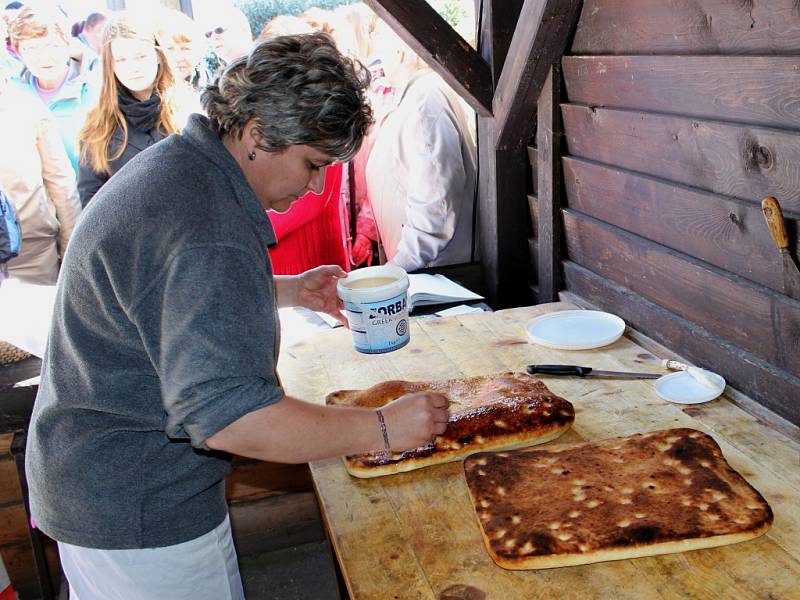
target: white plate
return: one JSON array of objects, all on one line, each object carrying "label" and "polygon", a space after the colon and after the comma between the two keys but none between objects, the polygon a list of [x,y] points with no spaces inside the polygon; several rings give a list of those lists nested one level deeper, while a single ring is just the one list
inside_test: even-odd
[{"label": "white plate", "polygon": [[583,350],[601,347],[612,343],[621,337],[625,329],[625,322],[620,318],[612,314],[598,311],[582,310],[568,310],[545,314],[529,321],[526,326],[529,338],[534,343],[552,348],[570,350]]},{"label": "white plate", "polygon": [[655,389],[659,397],[670,402],[681,404],[696,404],[710,401],[718,397],[724,390],[726,383],[724,378],[715,373],[707,372],[708,377],[716,383],[713,388],[698,381],[686,371],[679,371],[663,376],[655,381]]}]

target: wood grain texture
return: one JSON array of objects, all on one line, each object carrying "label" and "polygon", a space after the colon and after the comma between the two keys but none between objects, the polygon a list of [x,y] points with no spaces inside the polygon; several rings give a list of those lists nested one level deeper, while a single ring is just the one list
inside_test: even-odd
[{"label": "wood grain texture", "polygon": [[[751,397],[767,408],[796,425],[800,423],[800,411],[797,401],[800,396],[800,384],[794,376],[713,334],[696,324],[673,313],[629,289],[568,260],[564,264],[567,289],[602,309],[617,314],[633,327],[668,347],[679,348],[682,356],[696,364],[721,374],[729,384],[740,390],[748,390]],[[692,415],[699,410],[694,407],[686,407],[686,413]],[[790,460],[797,461],[797,454],[792,451]],[[765,454],[760,462],[769,461],[769,454]],[[703,405],[703,412],[713,405]]]},{"label": "wood grain texture", "polygon": [[[651,382],[623,380],[601,382],[571,378],[550,377],[545,381],[552,391],[568,399],[575,407],[577,418],[572,430],[585,439],[601,439],[670,427],[690,427],[714,433],[693,419],[691,408],[666,402],[656,396]],[[745,457],[755,454],[760,456],[760,463],[769,462],[770,456],[761,443],[744,449],[723,436],[714,435],[730,465],[763,494],[783,522],[781,528],[766,533],[797,560],[800,556],[800,516],[793,513],[791,507],[798,499],[786,497],[795,491],[794,483],[783,476],[781,459],[769,467],[762,467]],[[600,369],[658,371],[659,365],[651,354],[625,337],[613,344],[599,349],[586,351],[563,351],[539,348],[546,360],[559,364],[586,364]],[[498,312],[499,320],[488,319],[487,323],[496,339],[510,339],[510,332],[524,328],[530,307]],[[509,344],[500,347],[503,360],[510,364],[531,364],[531,344]],[[778,435],[782,443],[786,441],[784,460],[797,462],[798,458],[798,444],[769,428],[767,436]],[[776,385],[766,391],[780,402],[792,401],[797,396],[796,392],[783,394],[792,387],[776,380]],[[717,338],[714,347],[718,360],[729,361],[727,352],[736,352]],[[689,336],[702,336],[705,332],[697,327],[691,328],[684,319],[683,327]],[[748,360],[757,359],[751,355],[739,354],[737,368],[748,368]],[[566,308],[565,303],[539,305],[550,311]],[[620,354],[635,348],[626,364],[619,364]],[[702,406],[711,407],[724,400],[718,400]],[[568,443],[567,434],[561,439]]]},{"label": "wood grain texture", "polygon": [[530,145],[527,147],[528,159],[531,171],[531,181],[532,185],[530,190],[534,196],[537,192],[538,186],[538,151],[536,147]]},{"label": "wood grain texture", "polygon": [[252,500],[291,493],[311,491],[312,484],[307,464],[283,464],[247,459],[236,457],[233,461],[231,470],[226,479],[226,497],[229,502]]},{"label": "wood grain texture", "polygon": [[12,502],[22,502],[22,497],[15,461],[9,457],[0,459],[0,505]]},{"label": "wood grain texture", "polygon": [[229,511],[233,535],[238,555],[243,556],[267,552],[324,539],[324,532],[317,502],[313,491],[295,493],[289,493],[256,501],[238,502],[230,504]]},{"label": "wood grain texture", "polygon": [[797,100],[797,91],[800,87],[800,56],[668,56],[566,56],[562,61],[568,101],[614,108],[624,108],[790,129],[800,129],[800,104]]},{"label": "wood grain texture", "polygon": [[28,540],[27,521],[24,507],[22,502],[12,502],[0,507],[0,546],[24,542]]},{"label": "wood grain texture", "polygon": [[796,54],[800,35],[800,10],[795,0],[635,0],[585,0],[571,50],[576,54]]},{"label": "wood grain texture", "polygon": [[497,125],[497,146],[502,149],[515,148],[525,144],[534,131],[535,122],[531,118],[536,109],[537,101],[552,64],[559,61],[567,44],[567,40],[577,18],[580,5],[579,0],[525,0],[517,24],[503,69],[495,90],[493,102],[493,112]]},{"label": "wood grain texture", "polygon": [[534,195],[527,195],[528,202],[528,206],[530,214],[531,222],[531,232],[535,235],[538,231],[538,222],[539,218],[538,214],[539,210],[538,205],[538,198]]},{"label": "wood grain texture", "polygon": [[537,294],[536,298],[538,304],[538,263],[539,245],[536,237],[531,237],[527,239],[531,267],[529,275],[529,282],[537,284]]},{"label": "wood grain texture", "polygon": [[562,103],[565,136],[569,154],[659,177],[690,186],[759,203],[764,196],[775,195],[790,218],[800,214],[800,135],[780,130],[632,111],[596,108]]},{"label": "wood grain texture", "polygon": [[[800,491],[777,472],[795,459],[796,444],[769,429],[750,422],[747,437],[735,442],[681,409],[656,397],[650,382],[578,380],[571,378],[549,378],[546,385],[572,402],[576,409],[576,431],[567,433],[563,441],[593,440],[668,427],[693,427],[713,434],[730,464],[764,495],[776,513],[775,527],[762,539],[727,548],[541,572],[509,572],[495,566],[485,552],[459,464],[445,465],[370,481],[349,478],[339,458],[310,465],[328,529],[353,598],[447,598],[450,591],[470,586],[488,598],[517,599],[563,597],[578,598],[613,597],[623,599],[704,598],[715,592],[738,598],[791,597],[800,569]],[[412,321],[410,345],[400,351],[377,357],[357,356],[346,331],[325,332],[314,343],[290,348],[280,356],[279,371],[289,394],[319,403],[330,390],[367,386],[389,378],[419,379],[475,375],[511,369],[538,362],[586,363],[600,369],[629,370],[658,368],[654,357],[626,338],[600,350],[571,352],[546,349],[526,342],[524,324],[534,316],[575,306],[559,303],[444,319]],[[714,413],[715,428],[734,418],[740,409],[731,406],[729,412]],[[782,459],[771,465],[767,452],[781,447]],[[724,397],[704,407],[729,404]],[[307,377],[309,365],[313,365],[317,377]],[[750,562],[763,571],[751,573]]]},{"label": "wood grain texture", "polygon": [[491,116],[493,87],[491,70],[486,62],[425,0],[366,0],[366,4],[391,26],[396,33],[478,113],[484,116]]},{"label": "wood grain texture", "polygon": [[[738,413],[747,418],[728,421],[728,425],[745,430],[754,425],[779,432],[794,443],[800,444],[800,426],[794,424],[734,387],[728,386],[725,391],[726,397]],[[632,341],[646,349],[653,355],[692,365],[692,361],[637,329],[628,327],[625,333]],[[569,291],[562,291],[559,295],[560,301],[574,304],[586,310],[602,310],[586,298]],[[703,407],[688,407],[684,410],[690,411],[693,417],[700,419],[711,429],[716,430],[721,420],[707,421],[702,419],[703,415],[710,414],[708,408],[712,406],[716,408],[721,405],[714,404]],[[565,269],[577,269],[609,285],[614,284],[569,261],[564,261]],[[755,357],[749,355],[749,359],[760,361]],[[627,291],[629,296],[635,296],[632,292]],[[742,438],[747,439],[747,435],[743,434]],[[719,340],[718,347],[723,343]],[[722,414],[729,415],[724,410]],[[666,313],[664,309],[658,309]],[[795,454],[791,454],[792,460]],[[648,302],[640,298],[644,302]]]},{"label": "wood grain texture", "polygon": [[560,100],[560,68],[552,65],[542,87],[537,106],[537,130],[536,134],[538,183],[537,184],[538,212],[536,237],[539,245],[538,254],[537,277],[539,291],[538,302],[551,302],[555,300],[562,284],[562,275],[560,269],[562,242],[561,208],[563,203],[563,190],[561,168],[562,125],[558,108]]},{"label": "wood grain texture", "polygon": [[695,324],[790,373],[800,373],[800,302],[752,284],[659,245],[567,209],[564,216],[569,258],[577,263],[658,304]]},{"label": "wood grain texture", "polygon": [[[759,283],[783,293],[783,278],[781,260],[758,205],[669,183],[663,180],[571,157],[563,157],[563,167],[568,207],[586,214]],[[797,220],[788,222],[794,233],[794,248],[800,240]]]}]

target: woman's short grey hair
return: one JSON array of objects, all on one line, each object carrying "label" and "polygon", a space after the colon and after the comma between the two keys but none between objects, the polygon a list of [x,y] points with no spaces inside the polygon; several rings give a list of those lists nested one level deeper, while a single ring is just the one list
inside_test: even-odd
[{"label": "woman's short grey hair", "polygon": [[206,88],[200,99],[213,127],[221,137],[230,136],[241,139],[246,124],[253,118],[260,138],[259,148],[268,151],[279,151],[293,145],[309,145],[340,161],[349,160],[355,155],[372,121],[372,112],[365,98],[365,90],[369,82],[368,73],[362,65],[342,56],[337,50],[330,35],[319,33],[301,35],[282,36],[258,43],[247,56],[231,63],[217,80]]}]

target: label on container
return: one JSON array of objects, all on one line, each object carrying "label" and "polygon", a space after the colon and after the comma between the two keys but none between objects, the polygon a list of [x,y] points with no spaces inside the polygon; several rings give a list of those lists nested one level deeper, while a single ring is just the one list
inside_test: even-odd
[{"label": "label on container", "polygon": [[363,353],[384,353],[403,347],[408,343],[410,338],[407,299],[407,294],[405,292],[385,300],[359,303],[350,301],[344,301],[353,340],[356,350]]}]

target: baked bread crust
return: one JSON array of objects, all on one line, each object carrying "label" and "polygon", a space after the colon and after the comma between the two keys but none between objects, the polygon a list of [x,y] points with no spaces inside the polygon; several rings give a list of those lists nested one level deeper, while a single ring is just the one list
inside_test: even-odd
[{"label": "baked bread crust", "polygon": [[353,476],[367,478],[403,472],[462,459],[471,454],[482,451],[514,449],[550,441],[568,430],[574,420],[574,409],[569,402],[551,393],[542,381],[526,373],[506,373],[427,382],[387,381],[364,390],[349,390],[334,392],[327,396],[326,404],[378,408],[403,395],[415,392],[437,392],[447,395],[450,400],[450,419],[445,433],[426,446],[398,453],[378,452],[345,457],[347,471]]},{"label": "baked bread crust", "polygon": [[496,564],[507,569],[540,569],[594,563],[713,547],[757,538],[770,528],[774,515],[763,497],[727,464],[717,443],[709,436],[693,429],[679,428],[606,440],[601,442],[564,445],[513,453],[486,453],[473,456],[464,461],[465,474],[486,547]]}]

